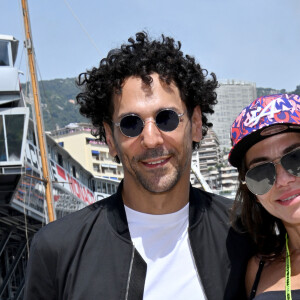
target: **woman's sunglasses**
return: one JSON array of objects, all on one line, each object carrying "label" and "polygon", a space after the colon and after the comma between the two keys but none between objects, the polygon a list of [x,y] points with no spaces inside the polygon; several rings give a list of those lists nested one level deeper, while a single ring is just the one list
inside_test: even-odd
[{"label": "woman's sunglasses", "polygon": [[[136,137],[140,135],[145,125],[145,121],[139,116],[135,114],[128,114],[123,117],[119,123],[112,123],[116,126],[119,127],[122,134],[128,137]],[[163,109],[158,112],[155,118],[156,125],[161,131],[168,132],[175,130],[178,126],[181,118],[185,113],[179,114],[171,109]]]},{"label": "woman's sunglasses", "polygon": [[281,164],[284,169],[290,174],[297,177],[300,177],[300,148],[298,148],[282,156],[277,163],[272,162],[268,162],[257,165],[250,169],[246,172],[245,179],[242,183],[247,185],[248,189],[255,195],[262,195],[266,193],[271,189],[274,184],[276,180],[276,165]]}]

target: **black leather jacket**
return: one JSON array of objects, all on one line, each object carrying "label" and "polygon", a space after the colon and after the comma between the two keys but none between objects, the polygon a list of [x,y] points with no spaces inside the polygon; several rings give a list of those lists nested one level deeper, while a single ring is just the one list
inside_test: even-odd
[{"label": "black leather jacket", "polygon": [[[143,299],[144,286],[147,269],[147,265],[133,245],[131,240],[121,194],[122,182],[116,194],[45,226],[35,236],[32,243],[25,285],[24,300],[113,300],[117,299],[136,300]],[[193,255],[208,300],[235,299],[246,299],[244,289],[244,276],[247,260],[252,253],[247,238],[230,229],[228,218],[228,209],[233,201],[191,187],[190,194],[189,229],[189,237]]]}]

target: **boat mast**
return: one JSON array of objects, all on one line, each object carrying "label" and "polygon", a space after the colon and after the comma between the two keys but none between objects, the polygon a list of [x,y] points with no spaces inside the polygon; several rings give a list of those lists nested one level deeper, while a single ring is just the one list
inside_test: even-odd
[{"label": "boat mast", "polygon": [[38,88],[35,63],[33,43],[32,41],[31,32],[28,9],[27,0],[21,0],[22,4],[23,15],[25,30],[26,45],[28,57],[29,66],[31,77],[32,88],[33,92],[34,104],[36,117],[38,140],[40,148],[42,167],[43,176],[43,180],[45,185],[45,190],[49,222],[51,222],[55,219],[53,206],[52,187],[47,157],[47,152],[45,138],[40,105]]}]

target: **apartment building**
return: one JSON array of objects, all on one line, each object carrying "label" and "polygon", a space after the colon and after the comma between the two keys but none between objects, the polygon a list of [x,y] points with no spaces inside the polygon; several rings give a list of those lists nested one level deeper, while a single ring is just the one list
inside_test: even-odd
[{"label": "apartment building", "polygon": [[[217,189],[219,185],[219,173],[217,168],[221,163],[221,154],[219,142],[218,138],[215,132],[211,129],[209,129],[207,134],[201,142],[200,148],[193,152],[192,159],[192,164],[199,169],[201,174],[212,189]],[[201,186],[196,177],[195,174],[191,173],[191,181],[194,186]]]},{"label": "apartment building", "polygon": [[[233,167],[229,164],[227,159],[228,155],[228,152],[221,151],[219,140],[213,129],[209,129],[207,134],[202,141],[199,149],[193,152],[192,159],[192,163],[200,172],[206,182],[209,186],[213,192],[229,197],[234,198],[237,187],[237,180],[238,174],[237,169]],[[193,172],[191,172],[190,179],[193,186],[201,188],[201,185],[197,178]]]},{"label": "apartment building", "polygon": [[96,177],[100,177],[118,180],[121,180],[124,176],[123,168],[121,164],[117,163],[109,154],[109,150],[106,144],[96,140],[94,136],[91,133],[92,127],[90,124],[82,123],[71,123],[65,127],[51,132],[50,135],[58,144],[66,150],[81,164]]},{"label": "apartment building", "polygon": [[256,84],[251,82],[230,80],[220,81],[220,87],[216,89],[217,94],[218,104],[214,108],[215,111],[213,115],[209,117],[209,121],[213,123],[213,128],[217,135],[220,143],[221,150],[225,149],[229,150],[231,146],[230,135],[230,129],[232,124],[235,119],[245,106],[246,106],[255,99],[257,98],[256,88]]}]

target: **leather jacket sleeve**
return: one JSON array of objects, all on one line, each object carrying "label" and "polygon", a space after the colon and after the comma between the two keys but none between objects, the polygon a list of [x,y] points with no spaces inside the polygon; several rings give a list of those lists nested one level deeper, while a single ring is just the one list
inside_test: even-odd
[{"label": "leather jacket sleeve", "polygon": [[31,244],[30,256],[29,259],[26,272],[26,280],[25,287],[24,296],[23,300],[57,300],[56,289],[53,281],[55,277],[54,270],[55,266],[55,262],[53,260],[53,255],[50,255],[49,250],[44,242],[41,238],[37,238],[41,235],[36,234]]}]

